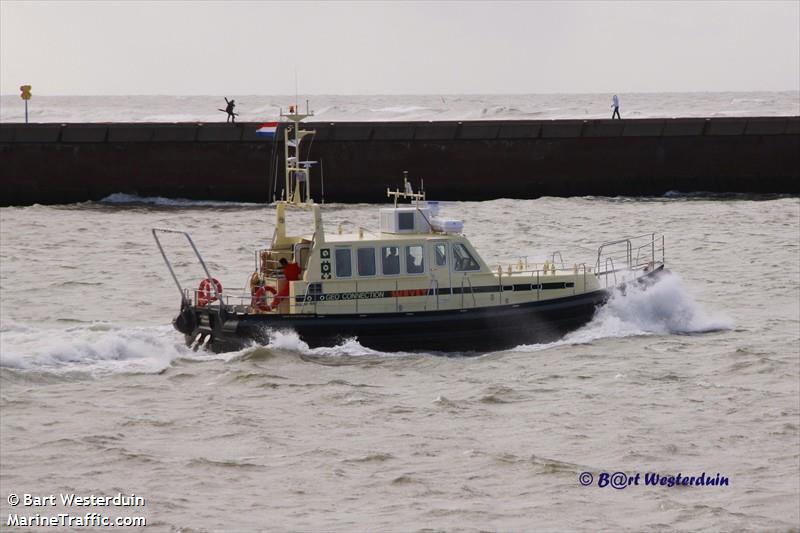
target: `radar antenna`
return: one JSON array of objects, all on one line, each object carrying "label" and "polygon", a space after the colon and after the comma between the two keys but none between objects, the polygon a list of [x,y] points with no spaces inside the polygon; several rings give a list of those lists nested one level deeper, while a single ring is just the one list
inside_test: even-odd
[{"label": "radar antenna", "polygon": [[393,191],[387,187],[387,197],[390,198],[394,197],[394,206],[397,207],[398,201],[400,198],[414,200],[418,204],[420,200],[425,201],[426,197],[426,194],[424,190],[424,181],[420,180],[420,188],[419,192],[414,192],[412,184],[408,181],[408,171],[403,171],[404,181],[403,190],[396,189]]}]

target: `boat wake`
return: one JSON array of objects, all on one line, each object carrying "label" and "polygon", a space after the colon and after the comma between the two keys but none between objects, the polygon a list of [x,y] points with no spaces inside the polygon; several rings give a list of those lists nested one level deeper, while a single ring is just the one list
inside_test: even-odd
[{"label": "boat wake", "polygon": [[65,328],[41,328],[5,319],[0,331],[0,369],[32,375],[44,375],[65,378],[101,377],[112,374],[155,374],[163,372],[181,360],[235,362],[264,354],[288,353],[314,359],[341,358],[378,358],[407,355],[401,352],[388,354],[364,347],[354,339],[348,339],[334,347],[310,348],[294,331],[270,331],[270,343],[264,346],[255,344],[236,352],[217,354],[203,350],[195,352],[185,345],[184,338],[169,325],[134,327],[126,327],[103,322],[79,324]]},{"label": "boat wake", "polygon": [[653,283],[646,286],[634,284],[629,285],[623,290],[614,290],[608,302],[597,310],[592,320],[585,326],[552,343],[518,346],[512,351],[533,351],[560,346],[590,343],[601,339],[648,335],[682,335],[706,333],[731,329],[733,323],[724,316],[712,315],[707,312],[697,303],[683,284],[682,278],[677,274],[670,272],[665,272]]},{"label": "boat wake", "polygon": [[82,324],[64,329],[45,329],[5,320],[0,332],[0,368],[25,371],[37,371],[58,375],[74,373],[87,374],[92,376],[115,373],[158,373],[169,367],[175,359],[191,358],[197,355],[186,347],[181,336],[169,325],[153,327],[121,327],[106,323]]}]

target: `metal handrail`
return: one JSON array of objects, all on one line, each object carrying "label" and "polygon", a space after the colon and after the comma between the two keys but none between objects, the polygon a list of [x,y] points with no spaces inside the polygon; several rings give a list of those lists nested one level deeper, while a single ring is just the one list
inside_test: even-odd
[{"label": "metal handrail", "polygon": [[466,280],[470,288],[470,293],[472,297],[473,301],[473,307],[477,307],[477,304],[472,284],[468,274],[464,272],[462,277],[461,286],[461,309],[465,308],[464,307],[464,281]]},{"label": "metal handrail", "polygon": [[426,293],[425,302],[424,300],[423,307],[427,311],[428,302],[432,291],[436,298],[436,309],[439,310],[439,301],[438,280],[431,275],[431,282]]},{"label": "metal handrail", "polygon": [[562,255],[560,251],[556,251],[552,253],[551,262],[554,266],[555,264],[555,258],[557,254],[559,257],[562,269],[565,269],[565,266],[564,261]]},{"label": "metal handrail", "polygon": [[[649,248],[650,256],[649,262],[655,263],[656,252],[661,252],[661,262],[664,263],[665,249],[664,251],[665,244],[664,234],[660,235],[661,239],[661,247],[657,249],[656,244],[657,237],[655,233],[646,233],[641,235],[605,242],[598,247],[596,265],[597,273],[601,275],[600,268],[603,258],[611,257],[618,262],[624,262],[628,270],[633,270],[647,264],[639,261],[642,255],[642,251]],[[619,244],[625,244],[625,249],[624,256],[616,254],[609,256],[604,255],[604,250],[610,247]],[[640,244],[641,239],[646,237],[650,239]],[[636,255],[634,260],[634,242],[636,242]]]},{"label": "metal handrail", "polygon": [[[206,275],[213,292],[214,299],[219,300],[220,295],[217,290],[216,284],[212,282],[212,277],[209,270],[198,249],[188,232],[178,230],[174,230],[162,228],[152,228],[151,230],[160,252],[171,275],[178,288],[182,298],[182,302],[186,302],[183,289],[166,254],[157,234],[158,232],[167,233],[181,234],[185,236],[191,246],[203,269]],[[222,305],[221,299],[219,304]]]},{"label": "metal handrail", "polygon": [[583,271],[583,291],[585,294],[586,290],[586,264],[584,263],[581,264]]},{"label": "metal handrail", "polygon": [[300,309],[300,313],[302,314],[304,310],[304,307],[307,301],[309,289],[311,285],[311,283],[306,283],[305,292],[304,290],[303,300]]},{"label": "metal handrail", "polygon": [[608,257],[610,258],[606,258],[605,267],[605,281],[606,289],[608,286],[608,272],[609,274],[608,266],[609,260],[611,263],[611,272],[614,277],[614,285],[618,284],[617,283],[616,270],[614,264],[613,258]]}]

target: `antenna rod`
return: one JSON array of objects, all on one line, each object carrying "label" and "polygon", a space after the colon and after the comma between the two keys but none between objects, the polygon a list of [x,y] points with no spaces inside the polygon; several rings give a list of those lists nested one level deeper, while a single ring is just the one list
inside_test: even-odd
[{"label": "antenna rod", "polygon": [[323,162],[321,158],[320,157],[320,162],[321,184],[321,194],[322,204],[326,203],[325,202],[324,189],[324,171]]}]

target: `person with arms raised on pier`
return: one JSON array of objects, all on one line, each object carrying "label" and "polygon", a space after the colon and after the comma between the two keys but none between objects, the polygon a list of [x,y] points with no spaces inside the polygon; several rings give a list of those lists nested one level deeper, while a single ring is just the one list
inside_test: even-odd
[{"label": "person with arms raised on pier", "polygon": [[226,103],[226,107],[223,111],[227,113],[226,123],[230,122],[231,123],[235,123],[235,117],[239,114],[234,112],[235,104],[235,100],[231,99],[230,101],[224,96]]}]

